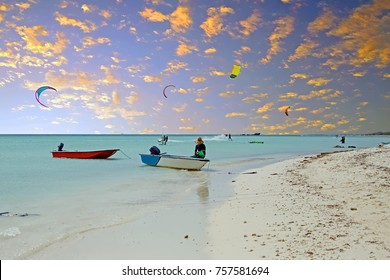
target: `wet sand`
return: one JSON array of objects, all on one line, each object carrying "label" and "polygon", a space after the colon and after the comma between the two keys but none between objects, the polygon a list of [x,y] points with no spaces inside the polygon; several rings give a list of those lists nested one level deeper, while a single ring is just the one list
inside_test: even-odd
[{"label": "wet sand", "polygon": [[251,171],[232,179],[235,193],[233,197],[210,215],[210,259],[233,259],[306,260],[341,260],[350,259],[367,260],[390,259],[390,147],[386,147],[328,153],[282,162]]}]

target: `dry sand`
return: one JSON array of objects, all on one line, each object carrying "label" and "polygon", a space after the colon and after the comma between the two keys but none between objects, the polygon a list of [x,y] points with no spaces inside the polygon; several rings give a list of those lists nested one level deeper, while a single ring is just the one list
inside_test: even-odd
[{"label": "dry sand", "polygon": [[210,219],[210,230],[209,251],[212,259],[272,259],[290,260],[294,259],[307,260],[336,260],[354,259],[363,260],[376,259],[389,260],[390,255],[390,147],[375,148],[329,153],[281,162],[252,171],[256,174],[242,174],[233,180],[235,195],[221,207],[212,212]]}]

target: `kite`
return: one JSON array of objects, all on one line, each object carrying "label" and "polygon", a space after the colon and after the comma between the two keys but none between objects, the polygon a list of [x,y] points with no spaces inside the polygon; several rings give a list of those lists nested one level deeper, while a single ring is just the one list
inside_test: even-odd
[{"label": "kite", "polygon": [[167,97],[165,93],[165,90],[169,87],[176,87],[173,85],[167,85],[163,90],[163,94],[166,99]]},{"label": "kite", "polygon": [[288,115],[288,109],[291,107],[289,106],[285,109],[285,113],[287,117]]},{"label": "kite", "polygon": [[230,79],[234,79],[235,78],[239,75],[241,70],[241,66],[237,65],[233,65],[230,76]]},{"label": "kite", "polygon": [[40,94],[44,91],[48,89],[50,89],[56,91],[58,91],[54,88],[49,86],[43,86],[39,88],[38,88],[35,93],[35,97],[38,102],[38,103],[47,108],[49,108],[48,106],[42,103],[39,99]]}]

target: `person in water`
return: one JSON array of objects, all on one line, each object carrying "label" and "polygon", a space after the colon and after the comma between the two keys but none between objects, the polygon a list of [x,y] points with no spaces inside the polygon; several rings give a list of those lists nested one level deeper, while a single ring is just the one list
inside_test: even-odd
[{"label": "person in water", "polygon": [[345,136],[342,136],[340,141],[343,145],[345,142]]},{"label": "person in water", "polygon": [[205,158],[206,154],[206,147],[201,137],[198,137],[195,148],[194,157],[201,158]]}]

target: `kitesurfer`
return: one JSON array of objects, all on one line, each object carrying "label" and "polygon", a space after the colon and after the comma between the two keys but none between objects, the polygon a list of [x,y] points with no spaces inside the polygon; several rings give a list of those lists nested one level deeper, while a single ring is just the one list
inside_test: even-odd
[{"label": "kitesurfer", "polygon": [[345,136],[342,136],[340,141],[343,145],[345,142]]},{"label": "kitesurfer", "polygon": [[195,148],[194,157],[201,158],[205,158],[206,154],[206,147],[201,137],[198,137],[197,141],[196,139],[196,144]]}]

